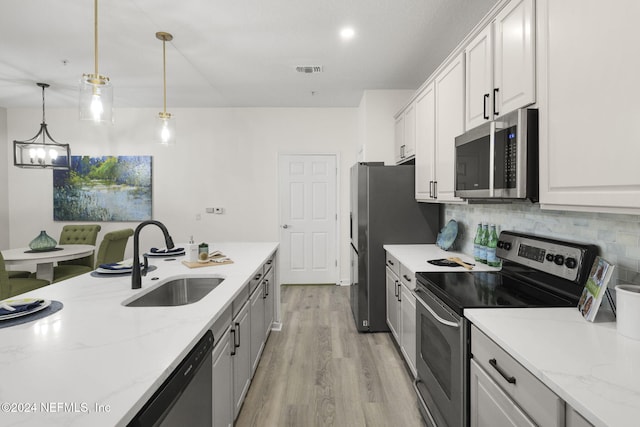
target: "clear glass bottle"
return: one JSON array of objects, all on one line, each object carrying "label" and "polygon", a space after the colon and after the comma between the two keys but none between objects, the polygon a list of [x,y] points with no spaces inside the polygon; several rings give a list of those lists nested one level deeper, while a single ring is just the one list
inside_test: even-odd
[{"label": "clear glass bottle", "polygon": [[482,236],[483,232],[482,223],[478,223],[476,234],[474,240],[474,259],[479,262],[481,259],[481,250]]},{"label": "clear glass bottle", "polygon": [[497,257],[496,252],[498,237],[496,230],[496,226],[493,224],[491,224],[488,238],[487,243],[486,258],[488,266],[496,267],[500,267],[500,261]]}]

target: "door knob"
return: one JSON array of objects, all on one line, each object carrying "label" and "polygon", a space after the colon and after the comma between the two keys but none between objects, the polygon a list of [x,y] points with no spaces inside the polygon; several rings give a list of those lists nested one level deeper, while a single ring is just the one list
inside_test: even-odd
[{"label": "door knob", "polygon": [[287,229],[289,226],[286,224],[282,225],[283,230],[284,229]]}]

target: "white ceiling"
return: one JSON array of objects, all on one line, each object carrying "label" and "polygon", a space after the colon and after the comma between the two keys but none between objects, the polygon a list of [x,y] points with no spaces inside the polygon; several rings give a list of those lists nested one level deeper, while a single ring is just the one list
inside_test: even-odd
[{"label": "white ceiling", "polygon": [[[171,32],[175,39],[167,45],[167,111],[174,107],[356,107],[365,89],[416,89],[493,5],[495,0],[126,0],[100,0],[99,5],[99,72],[111,78],[114,88],[115,107],[162,107],[162,42],[154,38],[157,31]],[[0,108],[37,107],[41,105],[41,93],[35,82],[51,83],[47,93],[47,107],[74,107],[77,103],[77,86],[82,73],[94,73],[93,0],[1,0],[0,5]],[[322,74],[301,74],[294,70],[299,65],[319,65],[325,67]],[[339,30],[347,24],[356,30],[355,38],[347,42],[340,39]]]}]

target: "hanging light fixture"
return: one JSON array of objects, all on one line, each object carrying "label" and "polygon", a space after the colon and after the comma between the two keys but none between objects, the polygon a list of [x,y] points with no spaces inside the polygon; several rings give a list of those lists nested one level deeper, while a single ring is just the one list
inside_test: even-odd
[{"label": "hanging light fixture", "polygon": [[113,123],[113,88],[108,77],[100,75],[98,69],[98,0],[94,0],[94,51],[95,73],[91,74],[83,74],[80,84],[79,101],[79,112],[81,120],[86,120],[93,121],[97,123]]},{"label": "hanging light fixture", "polygon": [[156,38],[162,41],[163,47],[163,111],[158,114],[157,135],[157,139],[160,144],[169,146],[175,144],[176,137],[175,120],[170,113],[167,113],[166,108],[166,42],[170,41],[174,38],[170,33],[164,32],[156,32]]},{"label": "hanging light fixture", "polygon": [[[14,160],[14,165],[23,168],[32,168],[69,169],[71,153],[69,144],[63,144],[59,143],[52,138],[48,131],[45,119],[45,89],[50,85],[42,82],[36,85],[42,88],[42,121],[39,132],[32,138],[24,141],[13,140]],[[50,142],[46,142],[48,137]]]}]

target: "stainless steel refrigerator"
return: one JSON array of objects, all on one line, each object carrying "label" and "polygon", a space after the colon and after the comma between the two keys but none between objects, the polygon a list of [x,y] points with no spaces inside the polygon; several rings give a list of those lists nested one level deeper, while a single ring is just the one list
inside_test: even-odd
[{"label": "stainless steel refrigerator", "polygon": [[411,165],[385,166],[380,162],[374,163],[357,163],[351,169],[350,237],[351,241],[351,280],[350,297],[352,310],[358,331],[363,332],[376,332],[389,331],[386,321],[385,260],[384,244],[402,244],[435,243],[440,226],[440,204],[418,203],[415,199],[415,167]]}]

